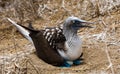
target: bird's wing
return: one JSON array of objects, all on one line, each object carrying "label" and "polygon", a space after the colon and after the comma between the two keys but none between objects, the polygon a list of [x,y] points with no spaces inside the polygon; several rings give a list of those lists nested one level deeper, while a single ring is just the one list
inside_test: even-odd
[{"label": "bird's wing", "polygon": [[[18,30],[23,36],[33,43],[36,49],[37,56],[41,59],[47,63],[57,66],[62,64],[64,61],[64,60],[58,53],[57,54],[55,50],[50,47],[46,39],[45,40],[45,36],[43,34],[47,31],[45,30],[35,30],[31,28],[26,27],[22,25],[18,24],[12,20],[8,18],[7,18]],[[54,33],[53,36],[51,37],[54,37]],[[54,38],[53,39],[54,41]]]},{"label": "bird's wing", "polygon": [[63,29],[59,27],[56,27],[52,28],[46,28],[43,35],[44,35],[45,39],[47,39],[48,42],[51,47],[56,50],[58,49],[65,50],[64,48],[64,44],[66,40],[65,36],[63,34]]}]

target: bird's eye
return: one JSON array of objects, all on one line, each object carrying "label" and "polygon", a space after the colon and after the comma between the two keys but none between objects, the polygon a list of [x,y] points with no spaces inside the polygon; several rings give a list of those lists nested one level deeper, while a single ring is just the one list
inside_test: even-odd
[{"label": "bird's eye", "polygon": [[75,24],[75,20],[73,20],[72,23]]},{"label": "bird's eye", "polygon": [[69,26],[73,25],[74,23],[75,25],[75,21],[73,20],[72,20],[69,22]]}]

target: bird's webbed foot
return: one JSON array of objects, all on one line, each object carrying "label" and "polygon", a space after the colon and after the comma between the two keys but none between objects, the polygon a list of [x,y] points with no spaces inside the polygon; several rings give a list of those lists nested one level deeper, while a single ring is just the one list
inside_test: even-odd
[{"label": "bird's webbed foot", "polygon": [[71,67],[72,65],[66,61],[59,67]]},{"label": "bird's webbed foot", "polygon": [[74,60],[73,63],[74,65],[78,65],[82,63],[81,62],[80,60]]}]

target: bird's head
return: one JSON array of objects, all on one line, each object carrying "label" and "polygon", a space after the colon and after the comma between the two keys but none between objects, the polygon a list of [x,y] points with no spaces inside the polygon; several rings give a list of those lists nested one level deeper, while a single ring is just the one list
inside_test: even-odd
[{"label": "bird's head", "polygon": [[89,27],[87,28],[92,28],[92,27],[88,25],[93,23],[91,22],[87,22],[89,21],[82,20],[76,17],[72,16],[70,17],[69,17],[65,20],[64,24],[64,28],[76,31],[80,29],[80,28],[84,28]]}]

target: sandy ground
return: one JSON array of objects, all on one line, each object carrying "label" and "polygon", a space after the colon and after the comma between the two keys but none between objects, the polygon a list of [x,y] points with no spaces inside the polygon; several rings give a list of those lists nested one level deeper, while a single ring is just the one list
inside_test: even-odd
[{"label": "sandy ground", "polygon": [[[1,69],[4,70],[2,69],[6,70],[7,73],[9,70],[14,73],[14,70],[16,70],[15,73],[18,72],[26,72],[29,74],[51,74],[56,74],[54,73],[61,74],[68,74],[66,73],[74,74],[78,74],[76,73],[83,74],[113,74],[113,71],[115,74],[119,74],[120,72],[120,22],[117,24],[112,23],[109,27],[108,25],[107,28],[102,28],[105,24],[100,23],[94,24],[95,28],[91,29],[83,29],[79,31],[79,33],[83,41],[83,48],[84,54],[83,56],[84,60],[84,64],[78,66],[74,66],[70,68],[60,68],[54,67],[45,63],[38,58],[37,57],[34,52],[35,52],[35,50],[32,44],[30,43],[25,39],[17,32],[13,28],[11,29],[9,28],[1,31],[1,35],[2,35],[0,43],[0,53],[1,59],[6,58],[3,60],[1,60]],[[116,19],[120,19],[120,17],[118,17],[119,13],[118,15],[112,15],[112,21],[111,22],[115,21]],[[107,21],[101,21],[104,23]],[[11,65],[7,65],[10,63],[11,63]],[[8,66],[10,66],[10,67],[8,70]],[[35,23],[37,26],[38,20],[37,23]],[[107,19],[101,18],[105,20]],[[115,26],[114,28],[111,26]],[[94,21],[94,18],[93,20],[90,21]],[[108,16],[104,17],[107,18],[107,17]],[[110,21],[111,19],[111,18],[109,19]],[[109,23],[108,21],[107,23]],[[2,70],[1,72],[3,72]]]},{"label": "sandy ground", "polygon": [[[2,23],[2,24],[0,27],[0,71],[1,74],[45,74],[120,74],[120,12],[119,8],[117,11],[114,11],[110,14],[105,15],[86,18],[84,17],[90,17],[85,15],[81,18],[91,21],[96,22],[96,24],[92,25],[95,27],[91,29],[83,29],[79,30],[78,34],[79,34],[83,41],[83,43],[82,47],[84,55],[83,54],[84,62],[84,63],[78,66],[73,66],[69,68],[63,68],[55,67],[45,63],[36,56],[34,46],[28,41],[23,37],[20,35],[18,31],[16,31],[15,27],[11,26],[10,23],[7,22],[7,24]],[[64,14],[62,13],[68,13],[68,11],[65,12],[66,9],[58,9],[58,11],[61,10],[61,12],[58,12],[50,17],[49,16],[49,20],[47,19],[38,19],[33,22],[33,26],[37,29],[41,29],[45,27],[43,26],[54,26],[63,21],[67,16]],[[76,12],[78,13],[74,14],[78,17],[80,17],[82,16],[79,16],[79,12],[80,11],[72,9],[74,10],[74,12],[70,14],[72,14]],[[41,16],[44,16],[44,18],[47,18],[48,15],[51,15],[51,13],[45,13]],[[62,15],[66,17],[60,18],[55,16],[61,16]],[[69,10],[70,8],[68,3],[68,7],[66,3],[66,6]],[[47,11],[43,11],[45,12],[49,12],[49,8]],[[84,11],[80,13],[83,14]]]}]

